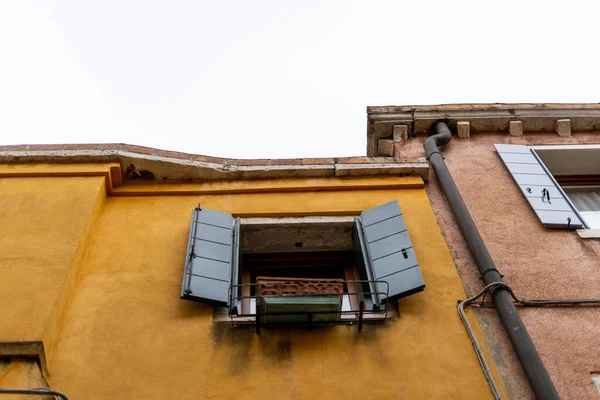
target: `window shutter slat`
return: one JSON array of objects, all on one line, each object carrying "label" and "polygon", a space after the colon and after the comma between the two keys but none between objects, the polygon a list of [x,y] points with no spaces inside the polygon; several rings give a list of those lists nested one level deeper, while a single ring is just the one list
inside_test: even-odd
[{"label": "window shutter slat", "polygon": [[198,240],[219,243],[225,245],[229,245],[231,241],[231,228],[218,227],[210,225],[203,224],[202,227],[203,229],[196,231],[196,240]]},{"label": "window shutter slat", "polygon": [[510,163],[506,164],[508,168],[511,173],[531,174],[538,175],[543,175],[546,173],[543,169],[539,164],[517,163]]},{"label": "window shutter slat", "polygon": [[183,296],[184,299],[219,305],[226,305],[228,298],[229,282],[219,280],[215,280],[208,278],[193,276],[190,282],[190,294]]},{"label": "window shutter slat", "polygon": [[[385,292],[389,289],[388,295],[390,299],[402,297],[415,293],[424,289],[425,285],[414,251],[400,207],[396,200],[362,212],[360,219],[364,230],[364,239],[366,244],[368,261],[372,269],[372,279],[386,281],[388,285],[381,283],[376,286],[378,292]],[[385,301],[385,295],[381,294],[381,300]]]},{"label": "window shutter slat", "polygon": [[418,265],[414,251],[412,248],[405,248],[406,255],[400,251],[391,253],[381,258],[374,260],[373,263],[374,268],[377,274],[378,279],[382,279],[386,277]]},{"label": "window shutter slat", "polygon": [[402,249],[406,249],[413,248],[407,232],[403,231],[380,239],[373,239],[367,231],[366,236],[369,241],[370,254],[373,262],[374,262],[381,258],[384,258],[392,254],[402,251]]},{"label": "window shutter slat", "polygon": [[366,227],[365,230],[369,235],[373,241],[385,238],[392,235],[397,233],[399,225],[402,230],[407,230],[403,220],[402,216],[396,216],[389,219],[381,222],[377,224]]},{"label": "window shutter slat", "polygon": [[526,198],[545,228],[562,228],[575,229],[584,228],[585,226],[561,188],[539,159],[529,147],[521,145],[494,144],[495,148],[504,164]]},{"label": "window shutter slat", "polygon": [[[231,260],[231,244],[225,244],[207,241],[205,240],[196,240],[195,247],[195,253],[196,257],[207,258],[207,259],[219,261],[227,264],[227,269],[229,269]],[[227,277],[229,277],[229,273],[227,271]],[[222,273],[223,277],[226,274]]]},{"label": "window shutter slat", "polygon": [[233,217],[229,214],[203,208],[196,208],[193,212],[186,256],[186,261],[182,285],[181,298],[185,299],[222,305],[229,305],[229,289],[231,282],[233,247]]},{"label": "window shutter slat", "polygon": [[229,268],[229,263],[224,262],[196,256],[197,257],[192,257],[190,272],[195,276],[199,276],[219,280],[225,280],[229,281],[229,275],[227,272],[227,279],[223,279],[225,278],[223,270]]}]

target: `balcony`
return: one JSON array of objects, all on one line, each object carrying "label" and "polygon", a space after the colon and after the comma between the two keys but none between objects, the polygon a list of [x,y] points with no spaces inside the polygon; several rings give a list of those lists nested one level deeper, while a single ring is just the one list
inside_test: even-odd
[{"label": "balcony", "polygon": [[[230,289],[231,306],[228,311],[233,326],[242,326],[255,325],[258,334],[262,327],[281,326],[292,326],[312,328],[316,326],[339,325],[356,325],[358,330],[362,330],[363,324],[382,323],[388,318],[389,304],[384,300],[388,298],[389,286],[386,281],[300,278],[257,277],[255,283],[232,285]],[[373,306],[373,298],[384,299],[379,308]]]}]

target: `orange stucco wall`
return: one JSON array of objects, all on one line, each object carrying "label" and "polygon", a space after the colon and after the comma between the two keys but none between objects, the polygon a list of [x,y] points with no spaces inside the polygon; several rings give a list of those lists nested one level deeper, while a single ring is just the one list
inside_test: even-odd
[{"label": "orange stucco wall", "polygon": [[2,227],[0,233],[0,305],[2,305],[0,335],[0,342],[23,341],[43,341],[49,352],[58,329],[58,323],[74,290],[75,275],[78,265],[83,257],[105,196],[105,179],[101,177],[78,177],[66,178],[44,177],[0,178],[0,219]]},{"label": "orange stucco wall", "polygon": [[[69,207],[53,208],[54,219],[42,220],[52,237],[42,236],[51,248],[61,249],[62,240],[68,240],[71,250],[82,239],[84,220],[89,224],[96,206],[101,198],[97,221],[87,242],[85,255],[77,267],[74,291],[64,313],[56,317],[59,328],[52,353],[48,357],[50,386],[75,398],[97,399],[162,398],[194,399],[201,398],[353,399],[386,398],[436,398],[475,399],[490,398],[491,394],[470,342],[456,312],[456,301],[465,295],[453,261],[438,226],[424,188],[415,188],[414,178],[406,178],[407,190],[398,184],[404,178],[371,178],[374,190],[364,187],[354,190],[268,192],[244,194],[133,196],[103,198],[101,178],[0,178],[0,184],[14,192],[30,187],[27,197],[43,198],[53,193],[62,198],[87,199],[87,212],[71,202]],[[400,317],[386,321],[384,325],[366,326],[361,334],[352,326],[321,328],[310,331],[299,329],[264,329],[260,337],[250,328],[233,328],[227,323],[213,322],[213,307],[179,299],[191,209],[200,202],[202,206],[241,215],[353,214],[394,199],[400,202],[427,287],[425,291],[399,301]],[[31,210],[7,195],[3,201],[16,217]],[[0,311],[2,319],[10,318],[14,326],[20,326],[21,315],[7,312],[4,306]],[[32,310],[45,301],[33,296],[22,301]],[[48,279],[32,271],[25,276],[40,286]],[[1,277],[11,277],[15,272],[3,262],[0,266]],[[35,186],[27,182],[40,179],[60,179],[52,184]],[[36,249],[23,248],[22,268],[27,271],[26,255]],[[12,228],[15,243],[25,238],[16,226]],[[71,180],[90,180],[88,185],[71,185]],[[21,335],[29,330],[20,327]]]}]

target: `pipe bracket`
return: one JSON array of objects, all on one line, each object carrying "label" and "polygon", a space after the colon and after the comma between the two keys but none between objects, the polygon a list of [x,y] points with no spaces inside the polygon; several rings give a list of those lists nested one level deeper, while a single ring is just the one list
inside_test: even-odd
[{"label": "pipe bracket", "polygon": [[505,276],[501,274],[500,274],[498,270],[495,268],[488,268],[481,272],[480,280],[483,280],[485,276],[488,272],[494,271],[498,272],[499,276],[502,278]]}]

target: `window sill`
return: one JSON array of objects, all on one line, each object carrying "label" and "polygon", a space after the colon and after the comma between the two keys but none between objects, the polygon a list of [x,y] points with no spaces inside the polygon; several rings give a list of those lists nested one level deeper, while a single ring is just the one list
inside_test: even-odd
[{"label": "window sill", "polygon": [[[249,316],[251,317],[237,317],[235,321],[237,326],[248,326],[255,325],[256,323],[255,317]],[[219,312],[215,312],[213,319],[213,323],[226,323],[231,324],[232,320],[227,313],[223,314]],[[395,307],[390,307],[387,312],[387,318],[383,319],[398,319],[400,316],[400,314]],[[376,314],[373,315],[369,314],[364,314],[364,321],[378,321],[382,320],[382,315]],[[227,308],[223,307],[217,307],[225,311],[226,313]],[[330,325],[336,325],[334,322]]]},{"label": "window sill", "polygon": [[578,229],[577,232],[580,237],[580,238],[587,239],[600,239],[600,229]]}]

